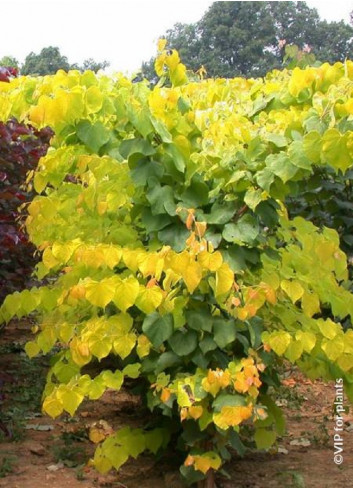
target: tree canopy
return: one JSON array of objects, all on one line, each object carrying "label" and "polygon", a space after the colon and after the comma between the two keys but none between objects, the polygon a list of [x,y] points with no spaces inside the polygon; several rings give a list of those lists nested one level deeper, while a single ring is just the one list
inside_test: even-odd
[{"label": "tree canopy", "polygon": [[67,71],[74,69],[81,71],[91,70],[95,72],[107,68],[110,64],[107,60],[97,61],[92,58],[84,59],[82,66],[76,63],[70,64],[67,57],[61,54],[58,47],[49,46],[42,49],[39,55],[31,51],[27,56],[22,66],[20,66],[18,61],[13,56],[4,56],[0,61],[0,66],[9,66],[18,68],[22,75],[42,75],[55,74],[60,69]]},{"label": "tree canopy", "polygon": [[32,51],[26,58],[24,64],[22,67],[21,72],[24,75],[34,74],[39,75],[54,74],[60,69],[68,71],[71,67],[66,56],[61,55],[60,51],[58,47],[49,46],[42,49],[40,53],[36,54]]},{"label": "tree canopy", "polygon": [[[321,20],[316,9],[310,7],[304,2],[264,2],[248,1],[226,2],[220,1],[212,4],[201,20],[193,24],[184,24],[178,23],[163,36],[167,39],[169,47],[178,50],[182,60],[189,69],[198,70],[202,64],[206,68],[208,76],[232,77],[237,76],[262,76],[272,69],[281,67],[284,54],[284,46],[295,43],[300,49],[309,50],[322,62],[331,62],[342,61],[353,56],[353,28],[343,22],[329,22]],[[147,78],[152,79],[155,75],[153,66],[154,60],[142,64],[142,71]]]}]

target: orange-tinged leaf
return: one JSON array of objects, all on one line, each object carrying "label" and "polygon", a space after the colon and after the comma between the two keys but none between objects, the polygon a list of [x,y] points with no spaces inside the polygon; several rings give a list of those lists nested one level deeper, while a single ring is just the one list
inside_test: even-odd
[{"label": "orange-tinged leaf", "polygon": [[84,285],[80,284],[73,286],[70,291],[70,296],[75,299],[82,299],[85,297],[86,293],[86,289]]},{"label": "orange-tinged leaf", "polygon": [[169,399],[171,395],[171,391],[170,389],[165,387],[165,388],[162,389],[162,392],[160,398],[163,403],[166,403]]},{"label": "orange-tinged leaf", "polygon": [[252,415],[253,409],[251,404],[247,406],[226,406],[222,407],[221,412],[213,414],[213,420],[216,425],[222,429],[227,429],[231,426],[237,426],[243,421],[249,419]]},{"label": "orange-tinged leaf", "polygon": [[190,406],[188,409],[189,416],[194,419],[196,420],[200,418],[202,416],[203,412],[203,407],[201,406]]},{"label": "orange-tinged leaf", "polygon": [[191,229],[193,225],[194,221],[194,218],[195,220],[193,212],[189,212],[189,213],[186,220],[186,226],[188,230],[192,230]]},{"label": "orange-tinged leaf", "polygon": [[90,426],[89,431],[89,438],[93,443],[97,444],[104,440],[109,436],[113,434],[114,432],[113,428],[104,420],[99,420],[101,421],[95,422]]},{"label": "orange-tinged leaf", "polygon": [[200,471],[205,474],[211,469],[217,470],[221,467],[222,463],[221,459],[217,453],[213,452],[207,452],[201,455],[189,455],[184,462],[184,466],[189,466],[193,465],[195,469]]}]

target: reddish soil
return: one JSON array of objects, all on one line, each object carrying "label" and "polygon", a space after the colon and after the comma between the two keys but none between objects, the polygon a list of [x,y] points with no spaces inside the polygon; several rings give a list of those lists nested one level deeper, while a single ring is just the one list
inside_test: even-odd
[{"label": "reddish soil", "polygon": [[[113,471],[103,476],[97,473],[87,462],[94,452],[95,446],[88,438],[88,430],[93,423],[103,419],[115,429],[126,425],[139,426],[143,414],[137,398],[125,392],[108,392],[98,401],[84,403],[78,415],[73,418],[63,416],[55,421],[41,414],[39,404],[41,386],[38,380],[45,375],[48,359],[44,358],[29,362],[22,351],[22,346],[30,336],[29,327],[24,322],[10,324],[0,335],[0,378],[3,382],[2,391],[5,397],[0,403],[0,418],[12,431],[13,438],[9,439],[0,431],[0,487],[61,487],[65,488],[82,487],[184,487],[178,472],[178,465],[174,452],[157,461],[151,456],[140,456],[136,461],[132,459],[117,472]],[[243,459],[235,458],[225,467],[230,476],[229,480],[224,477],[217,479],[218,487],[352,487],[353,473],[353,419],[352,410],[345,417],[343,464],[337,467],[334,462],[333,436],[334,422],[332,412],[335,390],[333,383],[306,381],[300,373],[295,371],[285,378],[281,401],[285,408],[287,419],[287,434],[279,442],[280,452],[251,452]]]}]

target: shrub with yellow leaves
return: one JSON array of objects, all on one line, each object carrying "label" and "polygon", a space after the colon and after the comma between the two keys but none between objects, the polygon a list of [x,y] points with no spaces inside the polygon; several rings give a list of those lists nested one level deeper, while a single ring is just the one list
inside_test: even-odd
[{"label": "shrub with yellow leaves", "polygon": [[[60,348],[48,374],[42,410],[54,418],[66,412],[73,416],[85,399],[99,400],[109,388],[117,391],[136,382],[144,405],[153,412],[153,424],[132,429],[126,426],[114,434],[100,425],[91,428],[91,439],[97,446],[92,463],[104,473],[147,451],[157,455],[171,442],[185,454],[181,472],[187,483],[210,479],[231,457],[231,449],[243,455],[248,447],[268,450],[285,431],[282,413],[267,388],[278,385],[277,360],[284,357],[312,378],[343,378],[348,397],[353,400],[353,331],[339,322],[353,317],[353,297],[349,290],[347,262],[335,230],[317,227],[308,220],[288,217],[285,201],[323,165],[343,175],[353,164],[351,121],[353,62],[286,71],[276,71],[261,79],[203,79],[204,69],[190,81],[177,52],[159,42],[156,70],[162,79],[152,89],[146,81],[135,83],[119,74],[112,77],[72,71],[42,78],[20,77],[0,86],[0,120],[13,116],[27,119],[38,128],[51,125],[55,133],[50,149],[28,181],[38,194],[28,206],[27,231],[42,257],[35,273],[39,279],[48,278],[47,285],[7,296],[0,310],[0,322],[35,313],[37,322],[25,351],[31,357]],[[103,370],[93,378],[81,369],[110,355],[116,359],[116,370]]]}]

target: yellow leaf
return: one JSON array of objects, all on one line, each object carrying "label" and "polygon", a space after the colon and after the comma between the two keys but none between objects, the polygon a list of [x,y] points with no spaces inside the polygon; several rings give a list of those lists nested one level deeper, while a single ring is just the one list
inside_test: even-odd
[{"label": "yellow leaf", "polygon": [[184,463],[185,466],[189,466],[193,465],[195,469],[200,471],[205,474],[211,469],[217,470],[221,467],[222,463],[221,458],[214,452],[207,452],[201,455],[189,455]]},{"label": "yellow leaf", "polygon": [[76,337],[75,337],[71,340],[70,345],[70,350],[73,361],[78,365],[81,366],[88,364],[91,360],[92,356],[88,348],[87,343],[81,341]]},{"label": "yellow leaf", "polygon": [[182,277],[186,285],[189,292],[193,293],[199,284],[202,278],[202,269],[198,262],[191,260],[184,270],[182,272]]},{"label": "yellow leaf", "polygon": [[42,258],[42,260],[46,268],[50,269],[55,267],[61,263],[54,257],[54,256],[50,248],[46,248],[44,251]]},{"label": "yellow leaf", "polygon": [[113,434],[114,432],[113,428],[104,420],[100,420],[100,421],[93,423],[89,429],[89,438],[93,443],[97,444],[104,440],[109,436]]},{"label": "yellow leaf", "polygon": [[80,393],[76,391],[71,390],[67,386],[61,389],[60,386],[57,391],[57,398],[62,404],[65,410],[72,416],[74,415],[78,407],[85,397]]},{"label": "yellow leaf", "polygon": [[277,355],[283,355],[289,345],[291,341],[291,336],[288,332],[282,331],[275,331],[270,334],[266,340],[266,342],[273,350]]},{"label": "yellow leaf", "polygon": [[313,315],[320,312],[320,302],[319,297],[317,293],[309,293],[305,291],[302,298],[302,308],[304,312],[307,316],[311,318]]},{"label": "yellow leaf", "polygon": [[216,275],[215,296],[218,297],[227,294],[231,289],[234,282],[234,274],[227,263],[223,263],[220,268],[216,271]]},{"label": "yellow leaf", "polygon": [[158,40],[157,47],[158,51],[160,52],[164,50],[165,48],[167,43],[167,39],[163,38],[161,38]]},{"label": "yellow leaf", "polygon": [[146,336],[142,334],[138,338],[136,351],[140,359],[148,355],[150,351],[152,344]]},{"label": "yellow leaf", "polygon": [[139,293],[139,281],[134,277],[133,276],[120,280],[116,287],[113,301],[121,311],[125,312],[128,308],[135,304],[136,299]]},{"label": "yellow leaf", "polygon": [[99,282],[93,280],[85,284],[86,292],[86,297],[89,302],[94,305],[100,307],[104,308],[108,303],[112,301],[116,293],[116,285],[112,278],[107,278],[109,279],[104,279]]},{"label": "yellow leaf", "polygon": [[30,341],[26,343],[25,347],[25,351],[29,358],[33,358],[34,357],[40,352],[40,348],[37,343],[33,341]]},{"label": "yellow leaf", "polygon": [[316,336],[314,333],[301,331],[297,331],[295,337],[302,343],[303,349],[305,352],[310,353],[311,351],[314,347],[316,343]]},{"label": "yellow leaf", "polygon": [[291,280],[282,280],[281,283],[281,287],[289,297],[292,301],[294,303],[300,299],[303,295],[304,294],[304,290],[300,283],[298,281],[294,280],[290,281]]},{"label": "yellow leaf", "polygon": [[163,291],[158,286],[154,285],[153,287],[146,288],[141,285],[139,294],[136,299],[135,303],[138,308],[147,314],[150,314],[155,311],[162,302],[163,298]]},{"label": "yellow leaf", "polygon": [[207,392],[211,393],[215,398],[220,389],[227,387],[230,383],[231,377],[229,371],[224,371],[218,368],[215,370],[209,370],[206,378],[202,379],[202,388]]},{"label": "yellow leaf", "polygon": [[320,331],[324,337],[329,339],[333,339],[337,336],[336,335],[342,332],[342,330],[340,326],[334,323],[331,319],[327,319],[325,320],[321,318],[317,320],[317,322]]},{"label": "yellow leaf", "polygon": [[223,406],[220,413],[213,413],[213,420],[216,425],[222,429],[226,430],[231,426],[237,426],[243,421],[249,419],[252,415],[253,409],[251,405],[246,406]]},{"label": "yellow leaf", "polygon": [[127,334],[122,336],[116,340],[114,341],[113,346],[116,353],[123,359],[127,357],[130,354],[136,343],[136,337],[135,333],[129,333]]},{"label": "yellow leaf", "polygon": [[97,204],[97,210],[99,215],[102,216],[107,211],[108,207],[108,203],[104,201],[102,201]]},{"label": "yellow leaf", "polygon": [[104,260],[107,266],[111,269],[112,269],[117,265],[118,265],[121,259],[122,254],[122,250],[116,247],[110,246],[102,250],[104,258]]},{"label": "yellow leaf", "polygon": [[54,397],[47,397],[44,399],[43,406],[43,411],[53,418],[55,418],[62,414],[63,410],[63,404],[59,400]]},{"label": "yellow leaf", "polygon": [[219,251],[213,252],[215,253],[210,253],[207,251],[203,251],[198,254],[197,260],[204,269],[209,270],[212,272],[216,271],[221,267],[223,262],[223,258],[220,252]]}]

